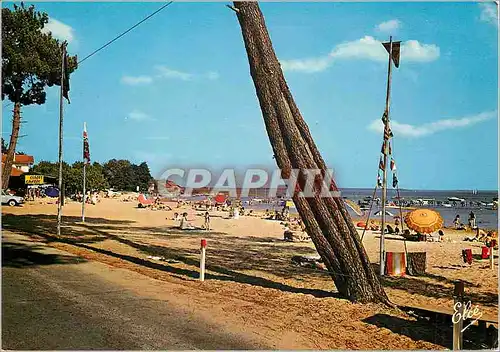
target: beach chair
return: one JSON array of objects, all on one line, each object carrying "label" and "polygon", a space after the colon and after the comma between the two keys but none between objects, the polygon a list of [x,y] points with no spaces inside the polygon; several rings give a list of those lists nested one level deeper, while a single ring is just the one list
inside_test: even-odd
[{"label": "beach chair", "polygon": [[139,204],[138,207],[141,208],[145,208],[150,206],[154,204],[154,200],[150,199],[147,199],[143,193],[139,194],[138,199]]}]

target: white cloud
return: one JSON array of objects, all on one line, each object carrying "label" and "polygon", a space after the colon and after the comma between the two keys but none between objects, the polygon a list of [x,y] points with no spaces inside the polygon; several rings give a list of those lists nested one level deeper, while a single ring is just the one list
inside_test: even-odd
[{"label": "white cloud", "polygon": [[129,113],[125,119],[127,120],[128,119],[136,121],[142,121],[155,120],[147,114],[141,111],[137,110],[133,110],[133,111]]},{"label": "white cloud", "polygon": [[383,33],[390,33],[390,34],[394,33],[400,28],[402,24],[401,21],[397,20],[398,19],[394,19],[392,20],[386,21],[379,24],[375,27],[376,31]]},{"label": "white cloud", "polygon": [[70,26],[53,18],[49,18],[48,22],[44,27],[42,31],[45,33],[51,32],[53,37],[62,40],[66,40],[70,44],[75,38],[74,33],[74,29]]},{"label": "white cloud", "polygon": [[126,76],[122,77],[121,82],[125,84],[132,85],[148,84],[152,83],[157,80],[162,79],[176,79],[184,81],[190,81],[198,78],[212,80],[217,80],[220,76],[218,72],[214,71],[210,71],[204,74],[197,74],[185,72],[174,70],[165,66],[158,65],[154,67],[158,73],[154,76],[145,75],[137,76]]},{"label": "white cloud", "polygon": [[165,66],[155,66],[155,67],[160,73],[160,77],[170,79],[179,79],[184,81],[188,81],[192,79],[193,79],[194,75],[193,74],[175,70],[170,69]]},{"label": "white cloud", "polygon": [[322,57],[318,58],[289,60],[281,60],[280,62],[281,66],[284,71],[300,71],[304,72],[309,73],[319,72],[324,70],[330,65],[330,61],[328,57]]},{"label": "white cloud", "polygon": [[497,7],[495,3],[493,2],[484,2],[478,4],[480,8],[481,11],[480,16],[480,20],[484,22],[485,22],[498,26],[498,18]]},{"label": "white cloud", "polygon": [[[358,40],[338,44],[328,55],[315,58],[288,60],[281,60],[281,65],[284,71],[296,71],[310,73],[323,71],[333,64],[334,60],[353,59],[363,59],[380,62],[384,62],[388,59],[387,52],[380,41],[371,36],[366,36]],[[436,60],[440,55],[440,48],[433,44],[423,44],[415,40],[410,40],[402,43],[401,54],[401,62],[428,62]]]},{"label": "white cloud", "polygon": [[206,78],[208,78],[210,80],[215,80],[219,79],[220,76],[218,72],[212,71],[211,71],[206,74]]},{"label": "white cloud", "polygon": [[[419,125],[415,125],[400,123],[395,120],[391,121],[391,128],[395,135],[406,137],[415,138],[427,136],[441,131],[468,127],[497,117],[497,111],[493,111],[491,112],[484,112],[476,115],[455,119],[445,119]],[[368,129],[382,134],[384,128],[381,119],[377,119],[368,125]]]},{"label": "white cloud", "polygon": [[123,76],[121,80],[122,84],[132,85],[149,84],[153,82],[153,81],[152,77],[142,75],[144,76]]},{"label": "white cloud", "polygon": [[412,62],[430,62],[435,60],[439,58],[440,54],[440,48],[433,44],[422,44],[415,40],[410,40],[403,43],[401,50],[401,60]]}]

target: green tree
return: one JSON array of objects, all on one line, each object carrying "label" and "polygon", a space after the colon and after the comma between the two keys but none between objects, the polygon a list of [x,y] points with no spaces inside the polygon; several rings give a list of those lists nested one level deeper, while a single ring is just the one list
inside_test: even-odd
[{"label": "green tree", "polygon": [[[13,10],[6,8],[2,8],[2,100],[9,99],[14,105],[12,125],[12,130],[2,176],[2,187],[6,188],[9,180],[21,122],[21,107],[33,104],[44,104],[46,100],[45,88],[60,84],[62,69],[61,71],[62,44],[48,33],[41,31],[48,22],[48,14],[36,11],[33,5],[27,8],[21,2],[21,6],[13,4]],[[67,74],[73,72],[77,67],[77,57],[68,57]]]},{"label": "green tree", "polygon": [[148,166],[146,162],[143,162],[139,165],[133,165],[135,187],[139,186],[141,190],[147,190],[150,183],[153,179],[150,173],[149,167]]},{"label": "green tree", "polygon": [[5,154],[7,152],[8,148],[5,141],[3,137],[1,139],[1,144],[2,154]]},{"label": "green tree", "polygon": [[104,171],[104,175],[110,187],[111,187],[117,190],[123,190],[130,191],[134,190],[134,184],[135,180],[132,165],[129,160],[120,160],[112,159],[103,165]]},{"label": "green tree", "polygon": [[[55,163],[47,161],[40,161],[40,162],[34,165],[32,169],[32,172],[37,173],[48,176],[54,177],[58,178],[58,163]],[[64,163],[63,166],[64,168]]]},{"label": "green tree", "polygon": [[[103,171],[103,167],[99,163],[95,162],[93,164],[87,165],[86,170],[86,190],[89,191],[99,190],[103,190],[109,187],[107,181],[104,176]],[[83,162],[78,161],[80,162],[76,162],[72,165],[71,186],[66,189],[71,189],[72,193],[84,190],[83,189]]]}]

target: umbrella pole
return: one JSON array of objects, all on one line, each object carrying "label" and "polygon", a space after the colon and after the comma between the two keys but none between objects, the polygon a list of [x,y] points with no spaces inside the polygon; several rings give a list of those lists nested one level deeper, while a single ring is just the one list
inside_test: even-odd
[{"label": "umbrella pole", "polygon": [[361,238],[361,242],[362,242],[369,222],[372,208],[374,200],[374,199],[378,185],[376,185],[373,192],[372,199],[371,201],[369,210],[368,215],[365,226],[363,230],[362,236]]},{"label": "umbrella pole", "polygon": [[[402,234],[404,231],[404,222],[402,214],[401,198],[400,196],[399,185],[397,185],[396,188],[399,201],[400,218],[401,230]],[[407,255],[407,249],[406,238],[403,236],[404,241],[405,255],[406,257]]]}]

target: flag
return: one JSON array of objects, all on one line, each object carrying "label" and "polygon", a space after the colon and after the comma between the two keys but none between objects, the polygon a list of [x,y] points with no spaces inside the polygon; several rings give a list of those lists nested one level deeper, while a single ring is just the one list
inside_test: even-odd
[{"label": "flag", "polygon": [[393,173],[396,169],[396,167],[395,162],[392,158],[390,164],[391,171],[393,171]]},{"label": "flag", "polygon": [[388,139],[393,137],[393,135],[392,131],[387,124],[384,129],[384,140],[388,140]]},{"label": "flag", "polygon": [[67,99],[68,103],[70,103],[69,94],[70,86],[69,82],[70,70],[70,59],[66,52],[66,47],[67,43],[65,41],[62,45],[62,61],[63,66],[62,71],[62,86],[61,88],[63,97]]},{"label": "flag", "polygon": [[65,53],[64,60],[64,68],[63,87],[63,97],[67,99],[68,103],[69,104],[70,104],[69,93],[70,88],[69,81],[69,70],[68,57]]},{"label": "flag", "polygon": [[83,140],[83,155],[84,163],[89,164],[90,162],[90,155],[89,148],[88,137],[86,127],[86,123],[84,123]]},{"label": "flag", "polygon": [[[396,42],[392,42],[392,60],[397,69],[399,66],[400,56],[401,42],[402,41],[398,41]],[[387,43],[382,43],[389,54],[391,50],[391,43],[389,42],[385,42]]]},{"label": "flag", "polygon": [[387,110],[385,110],[382,117],[382,120],[384,124],[384,126],[387,122],[388,113]]},{"label": "flag", "polygon": [[397,188],[398,184],[398,180],[397,177],[395,173],[393,173],[393,188]]},{"label": "flag", "polygon": [[383,171],[385,168],[384,162],[382,156],[380,158],[379,165],[379,169]]},{"label": "flag", "polygon": [[385,154],[386,141],[384,140],[383,144],[382,145],[381,153],[384,154]]},{"label": "flag", "polygon": [[390,155],[392,155],[392,151],[391,144],[389,141],[389,146],[388,150],[389,148],[388,153]]},{"label": "flag", "polygon": [[378,187],[382,187],[382,181],[379,173],[377,176],[377,185]]}]

